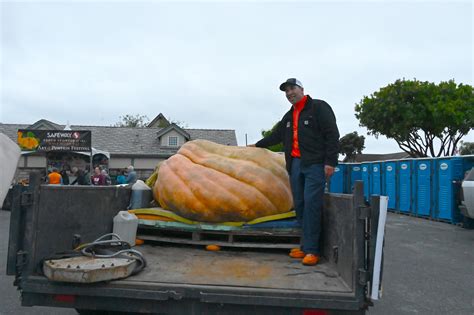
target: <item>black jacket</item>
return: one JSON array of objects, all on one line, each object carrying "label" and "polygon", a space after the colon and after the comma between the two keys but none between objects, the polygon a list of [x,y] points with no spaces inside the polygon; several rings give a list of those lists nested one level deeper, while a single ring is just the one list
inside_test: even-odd
[{"label": "black jacket", "polygon": [[[298,126],[298,139],[302,165],[323,164],[333,166],[337,165],[339,149],[339,133],[335,116],[330,106],[325,101],[319,100],[313,100],[309,95],[305,104],[299,115]],[[272,133],[268,136],[256,143],[256,147],[266,147],[280,143],[283,143],[285,154],[287,171],[291,170],[291,155],[293,140],[293,105],[290,110],[285,114]]]},{"label": "black jacket", "polygon": [[75,175],[77,176],[76,179],[69,185],[75,185],[76,183],[79,185],[91,185],[89,173],[83,170],[78,170],[77,174]]}]

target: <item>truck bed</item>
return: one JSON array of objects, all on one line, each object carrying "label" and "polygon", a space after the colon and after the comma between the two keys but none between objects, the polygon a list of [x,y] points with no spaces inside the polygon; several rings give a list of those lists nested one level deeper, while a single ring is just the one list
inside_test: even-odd
[{"label": "truck bed", "polygon": [[[354,195],[326,194],[323,216],[322,247],[322,262],[314,267],[303,266],[299,260],[290,258],[287,249],[267,249],[223,248],[219,252],[206,251],[203,246],[148,242],[136,248],[142,252],[147,260],[147,267],[139,273],[121,280],[92,284],[80,284],[52,282],[42,275],[39,267],[42,259],[56,253],[71,249],[74,238],[80,235],[81,242],[90,242],[102,235],[112,231],[112,218],[129,204],[130,188],[122,187],[104,187],[36,185],[33,177],[29,190],[23,193],[19,188],[13,199],[11,220],[7,274],[16,275],[16,283],[22,291],[22,305],[36,305],[146,312],[159,310],[165,313],[190,313],[190,308],[197,313],[213,313],[213,309],[222,311],[237,305],[240,313],[246,310],[289,314],[296,310],[306,308],[317,308],[359,311],[366,307],[367,272],[365,230],[368,217],[364,207],[362,185],[358,186]],[[73,295],[69,304],[56,300],[61,295]]]},{"label": "truck bed", "polygon": [[218,252],[207,251],[202,247],[166,245],[143,245],[135,248],[145,255],[148,265],[142,272],[121,281],[124,282],[165,283],[203,285],[228,286],[266,289],[301,290],[342,293],[351,293],[351,289],[338,274],[334,266],[326,260],[314,267],[302,266],[301,260],[289,258],[287,250],[248,251],[224,249]]}]

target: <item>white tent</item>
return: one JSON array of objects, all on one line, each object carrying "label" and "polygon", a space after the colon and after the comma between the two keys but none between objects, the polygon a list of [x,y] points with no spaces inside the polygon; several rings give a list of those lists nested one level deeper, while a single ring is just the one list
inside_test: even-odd
[{"label": "white tent", "polygon": [[20,151],[18,145],[12,141],[5,135],[2,133],[0,133],[0,147],[2,148],[0,151],[1,174],[0,179],[0,209],[9,189],[11,182],[13,179],[17,166],[20,156]]},{"label": "white tent", "polygon": [[[99,150],[92,147],[92,152],[92,156],[95,156],[97,154],[101,154],[105,155],[110,161],[110,153],[107,151]],[[36,152],[38,151],[22,151],[21,153],[22,155],[26,155],[31,154]],[[90,152],[72,152],[74,153],[90,156],[91,154]]]}]

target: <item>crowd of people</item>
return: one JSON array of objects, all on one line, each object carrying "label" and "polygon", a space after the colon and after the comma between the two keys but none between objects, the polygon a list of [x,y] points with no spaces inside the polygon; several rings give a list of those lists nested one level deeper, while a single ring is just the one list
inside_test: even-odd
[{"label": "crowd of people", "polygon": [[[116,179],[116,183],[113,183],[111,178],[106,169],[102,169],[98,166],[94,168],[94,172],[91,176],[87,170],[76,168],[78,167],[73,167],[70,172],[64,169],[60,171],[56,168],[53,168],[51,172],[46,177],[46,184],[65,185],[86,185],[103,186],[115,184],[134,184],[137,180],[137,175],[133,166],[129,166],[120,172]],[[70,183],[70,175],[76,178]]]}]

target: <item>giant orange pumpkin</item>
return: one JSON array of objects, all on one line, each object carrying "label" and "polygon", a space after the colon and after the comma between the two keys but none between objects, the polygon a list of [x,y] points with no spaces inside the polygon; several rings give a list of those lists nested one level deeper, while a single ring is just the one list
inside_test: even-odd
[{"label": "giant orange pumpkin", "polygon": [[221,145],[205,140],[194,140],[184,144],[175,155],[162,163],[158,171],[158,177],[153,188],[154,196],[161,206],[191,220],[206,222],[248,221],[261,217],[290,211],[292,207],[292,199],[288,175],[285,168],[284,156],[262,148],[227,146]]}]

